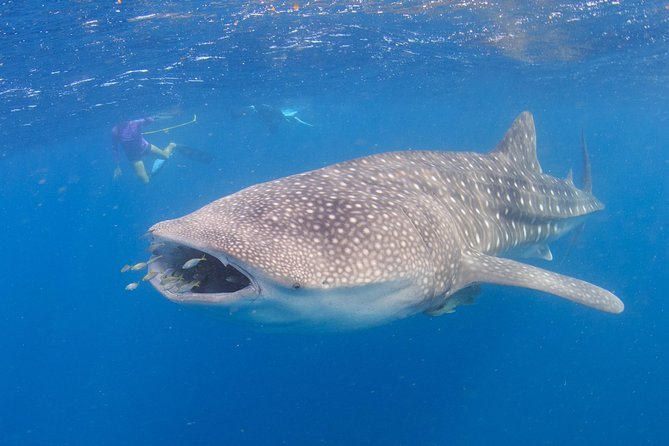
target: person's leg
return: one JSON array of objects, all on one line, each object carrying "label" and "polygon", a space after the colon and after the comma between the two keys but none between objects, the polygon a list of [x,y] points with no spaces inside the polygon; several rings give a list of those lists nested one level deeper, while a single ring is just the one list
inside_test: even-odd
[{"label": "person's leg", "polygon": [[177,146],[177,144],[171,142],[165,147],[164,151],[167,155],[167,158],[169,158],[176,148]]},{"label": "person's leg", "polygon": [[152,153],[153,153],[165,159],[168,159],[176,148],[176,144],[174,143],[170,143],[165,147],[166,148],[161,150],[161,149],[156,146],[152,144],[150,149]]},{"label": "person's leg", "polygon": [[140,160],[138,161],[133,162],[133,166],[138,177],[141,179],[144,184],[148,184],[150,180],[145,168],[144,162]]}]

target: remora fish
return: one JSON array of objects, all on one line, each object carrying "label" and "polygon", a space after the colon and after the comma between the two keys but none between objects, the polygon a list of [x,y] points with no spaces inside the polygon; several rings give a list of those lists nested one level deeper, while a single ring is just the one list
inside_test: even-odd
[{"label": "remora fish", "polygon": [[615,295],[595,285],[498,256],[515,251],[551,259],[547,244],[579,224],[582,217],[604,207],[589,191],[589,173],[586,168],[586,190],[576,189],[570,179],[562,180],[543,173],[536,157],[536,136],[532,114],[525,112],[520,114],[497,147],[488,154],[465,152],[411,151],[384,153],[352,160],[316,170],[255,185],[213,202],[184,217],[158,223],[150,229],[154,242],[164,243],[156,254],[163,256],[149,266],[153,271],[177,270],[186,260],[206,254],[210,260],[184,272],[183,283],[200,280],[200,287],[178,293],[155,277],[150,283],[171,301],[222,307],[226,312],[265,324],[300,325],[338,329],[350,329],[376,325],[422,312],[433,314],[451,312],[456,305],[471,302],[480,282],[535,289],[611,313],[623,312],[624,305]]}]

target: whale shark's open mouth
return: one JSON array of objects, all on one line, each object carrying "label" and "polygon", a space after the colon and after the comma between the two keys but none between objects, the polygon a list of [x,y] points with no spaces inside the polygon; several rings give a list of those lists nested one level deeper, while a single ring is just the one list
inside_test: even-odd
[{"label": "whale shark's open mouth", "polygon": [[238,267],[228,262],[225,256],[218,257],[214,255],[189,246],[166,240],[155,239],[151,247],[154,260],[150,262],[149,269],[150,273],[156,272],[151,279],[152,285],[170,300],[208,303],[225,302],[236,297],[246,296],[256,293],[257,289],[250,275],[244,272]]}]

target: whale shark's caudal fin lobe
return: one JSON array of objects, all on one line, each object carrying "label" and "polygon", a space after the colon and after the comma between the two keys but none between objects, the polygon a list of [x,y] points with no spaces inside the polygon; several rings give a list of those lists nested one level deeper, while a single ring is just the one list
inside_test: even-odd
[{"label": "whale shark's caudal fin lobe", "polygon": [[534,289],[548,293],[588,306],[610,313],[619,313],[623,311],[624,305],[621,300],[611,293],[592,284],[508,259],[495,257],[476,252],[469,252],[463,255],[462,274],[463,286],[473,283],[489,283]]},{"label": "whale shark's caudal fin lobe", "polygon": [[534,172],[542,172],[541,167],[538,161],[536,153],[536,134],[534,122],[532,114],[528,112],[522,112],[515,120],[503,138],[492,152],[501,162],[505,162],[519,168]]}]

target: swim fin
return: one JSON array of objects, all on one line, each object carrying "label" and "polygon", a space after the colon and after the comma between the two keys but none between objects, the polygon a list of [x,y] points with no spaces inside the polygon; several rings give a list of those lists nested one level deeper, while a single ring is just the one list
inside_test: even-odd
[{"label": "swim fin", "polygon": [[303,125],[309,126],[310,127],[314,127],[314,125],[309,123],[302,120],[296,116],[292,116],[293,120]]},{"label": "swim fin", "polygon": [[215,155],[209,152],[199,149],[184,145],[178,144],[176,150],[182,155],[191,160],[201,163],[206,164],[210,163],[216,159]]},{"label": "swim fin", "polygon": [[151,171],[151,174],[154,175],[157,173],[164,164],[165,163],[165,159],[156,159],[153,163]]}]

